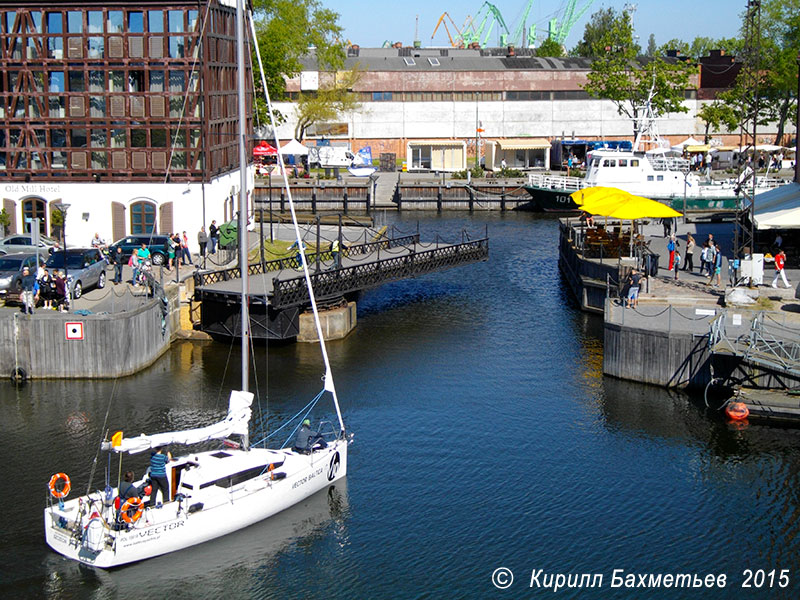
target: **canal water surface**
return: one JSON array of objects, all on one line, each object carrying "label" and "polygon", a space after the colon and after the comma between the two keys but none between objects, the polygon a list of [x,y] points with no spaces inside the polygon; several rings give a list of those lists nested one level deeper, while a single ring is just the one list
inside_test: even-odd
[{"label": "canal water surface", "polygon": [[[246,530],[188,550],[108,572],[79,567],[50,552],[43,539],[42,516],[50,474],[68,472],[75,491],[85,491],[102,428],[128,435],[202,425],[221,417],[229,388],[239,386],[238,348],[220,344],[177,344],[147,372],[117,381],[34,382],[18,389],[0,382],[0,595],[5,598],[476,598],[520,598],[553,595],[540,588],[558,574],[601,574],[603,583],[594,589],[561,589],[563,597],[631,598],[797,597],[800,590],[799,501],[800,431],[759,426],[738,430],[684,395],[602,377],[602,321],[577,311],[557,271],[557,222],[525,214],[453,215],[394,213],[381,217],[407,231],[419,226],[423,241],[439,234],[450,240],[464,226],[477,235],[488,225],[491,260],[370,290],[358,303],[358,328],[344,340],[330,343],[331,360],[347,426],[354,432],[347,481],[274,518]],[[321,387],[322,364],[315,346],[295,344],[254,353],[262,407],[274,422],[296,413]],[[725,574],[726,588],[638,589],[611,587],[617,568],[625,574]],[[120,465],[100,455],[94,480],[95,488]],[[515,577],[507,590],[496,589],[491,576],[502,566]],[[123,465],[140,473],[146,459],[134,456]],[[318,409],[315,418],[334,417],[328,406]],[[497,571],[495,583],[508,584],[509,573]]]}]

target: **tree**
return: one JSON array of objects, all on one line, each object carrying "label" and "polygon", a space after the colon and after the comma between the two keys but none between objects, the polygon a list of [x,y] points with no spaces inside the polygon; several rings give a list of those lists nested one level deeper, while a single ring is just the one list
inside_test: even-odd
[{"label": "tree", "polygon": [[[253,10],[259,48],[263,61],[266,81],[272,97],[279,98],[284,95],[286,78],[295,76],[302,71],[301,57],[307,54],[309,47],[315,48],[315,55],[320,70],[336,70],[343,66],[345,58],[341,39],[342,27],[337,24],[338,13],[322,7],[319,0],[253,0]],[[256,76],[256,90],[262,90],[260,77]]]},{"label": "tree", "polygon": [[665,43],[656,54],[659,55],[664,56],[671,51],[677,51],[680,56],[689,56],[690,49],[690,45],[686,42],[682,40],[673,38]]},{"label": "tree", "polygon": [[648,39],[648,44],[646,52],[646,56],[652,58],[656,56],[658,52],[654,34],[651,33]]},{"label": "tree", "polygon": [[697,113],[697,117],[701,119],[705,122],[704,140],[705,145],[709,143],[709,131],[720,132],[723,126],[729,132],[735,130],[738,126],[739,121],[737,117],[736,111],[732,105],[723,100],[716,100],[716,101],[704,104]]},{"label": "tree", "polygon": [[761,93],[764,99],[764,107],[767,118],[778,123],[775,144],[781,144],[787,120],[796,111],[798,68],[796,60],[798,47],[800,47],[800,0],[768,0],[762,4],[762,33],[761,46],[762,66],[764,75],[761,81]]},{"label": "tree", "polygon": [[564,49],[560,43],[550,38],[546,38],[536,50],[536,56],[543,57],[560,57],[564,56]]},{"label": "tree", "polygon": [[294,133],[295,140],[302,141],[306,131],[312,124],[337,119],[341,114],[357,109],[359,105],[358,95],[352,91],[360,78],[361,74],[359,70],[351,70],[332,74],[333,80],[329,83],[320,86],[316,93],[305,93],[300,96],[296,106],[297,122]]},{"label": "tree", "polygon": [[[595,58],[601,56],[605,53],[605,47],[600,41],[612,30],[620,16],[625,13],[617,14],[613,8],[608,8],[599,10],[591,15],[590,20],[585,27],[583,38],[571,52],[571,55]],[[631,45],[635,50],[634,54],[637,55],[640,50],[639,46],[633,44],[633,39],[631,34]]]},{"label": "tree", "polygon": [[669,61],[658,57],[650,59],[638,57],[638,46],[634,44],[632,24],[628,14],[624,12],[617,14],[612,8],[600,12],[611,15],[611,23],[603,33],[595,39],[587,50],[594,57],[585,90],[592,96],[610,100],[615,104],[620,115],[625,115],[633,121],[634,135],[638,134],[648,98],[653,110],[658,114],[684,112],[688,110],[683,104],[686,89],[694,67],[682,61]]},{"label": "tree", "polygon": [[[800,45],[800,0],[764,0],[761,5],[762,12],[761,25],[756,42],[760,48],[760,64],[753,64],[748,68],[748,62],[741,70],[733,88],[722,93],[718,97],[729,104],[733,109],[739,122],[752,121],[756,99],[758,107],[756,121],[760,126],[772,122],[778,124],[774,144],[781,144],[787,122],[796,109],[797,81],[797,49]],[[747,51],[742,40],[720,40],[727,51],[743,57]],[[758,96],[754,96],[755,86],[746,82],[758,81]]]}]

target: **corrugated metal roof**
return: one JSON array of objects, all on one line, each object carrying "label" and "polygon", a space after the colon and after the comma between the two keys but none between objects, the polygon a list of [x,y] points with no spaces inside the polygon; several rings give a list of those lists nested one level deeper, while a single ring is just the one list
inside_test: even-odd
[{"label": "corrugated metal roof", "polygon": [[[590,70],[591,59],[581,58],[556,58],[525,56],[488,55],[478,50],[430,48],[425,49],[403,48],[359,48],[348,51],[345,63],[345,69],[357,68],[369,72],[392,71],[419,72],[434,71],[464,71],[549,70],[559,71],[570,70]],[[313,52],[301,59],[304,70],[314,70],[318,68],[316,58]],[[432,64],[427,58],[438,58],[439,65]],[[414,59],[412,64],[407,64],[407,58]]]}]

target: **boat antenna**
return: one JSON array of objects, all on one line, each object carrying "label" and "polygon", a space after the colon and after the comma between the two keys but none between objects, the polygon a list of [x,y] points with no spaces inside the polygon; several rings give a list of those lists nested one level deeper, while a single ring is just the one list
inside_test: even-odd
[{"label": "boat antenna", "polygon": [[[307,261],[303,248],[302,238],[295,211],[291,190],[289,186],[287,173],[284,163],[272,105],[268,90],[258,43],[254,44],[259,65],[261,81],[273,130],[275,144],[278,154],[278,161],[289,206],[301,261],[314,317],[315,325],[325,366],[324,389],[331,393],[340,426],[341,435],[345,434],[345,428],[338,400],[320,319]],[[254,23],[251,17],[249,21],[252,39],[257,41]]]},{"label": "boat antenna", "polygon": [[[245,98],[244,22],[243,0],[237,0],[236,4],[237,56],[237,71],[239,147],[239,159],[240,179],[238,225],[239,251],[239,261],[242,287],[241,298],[241,389],[246,392],[249,388],[249,317],[247,301],[248,278],[247,217],[248,200],[247,195],[247,153]],[[257,43],[253,37],[256,48]]]}]

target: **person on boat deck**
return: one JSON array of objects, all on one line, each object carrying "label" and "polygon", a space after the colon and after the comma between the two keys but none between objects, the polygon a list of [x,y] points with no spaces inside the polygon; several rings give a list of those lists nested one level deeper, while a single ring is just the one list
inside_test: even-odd
[{"label": "person on boat deck", "polygon": [[123,482],[120,483],[118,495],[123,502],[130,498],[139,497],[141,493],[141,489],[134,484],[135,475],[133,471],[126,471],[123,477]]},{"label": "person on boat deck", "polygon": [[321,435],[317,432],[312,431],[310,427],[311,424],[309,419],[304,419],[295,439],[294,450],[301,453],[306,454],[311,452],[315,445],[319,448],[323,448],[327,447],[327,444]]},{"label": "person on boat deck", "polygon": [[169,502],[170,498],[169,486],[166,474],[166,465],[172,458],[171,454],[165,451],[163,447],[159,447],[151,454],[150,467],[150,477],[152,489],[147,507],[153,507],[156,503],[156,498],[159,488],[162,493],[162,500],[164,503]]}]

